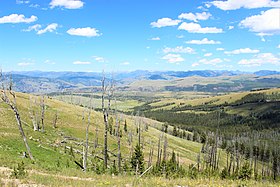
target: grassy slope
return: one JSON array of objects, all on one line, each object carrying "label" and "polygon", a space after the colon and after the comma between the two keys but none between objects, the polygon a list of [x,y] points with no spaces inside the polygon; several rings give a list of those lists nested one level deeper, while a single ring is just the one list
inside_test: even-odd
[{"label": "grassy slope", "polygon": [[[188,105],[194,106],[203,105],[209,103],[211,103],[211,105],[218,105],[223,104],[226,102],[230,104],[242,99],[245,96],[249,94],[256,93],[263,93],[269,95],[273,93],[278,93],[280,92],[280,88],[276,88],[272,89],[257,91],[246,92],[234,93],[218,96],[212,97],[207,97],[203,98],[186,100],[187,99],[176,99],[164,98],[159,101],[149,104],[152,106],[159,106],[154,110],[162,109],[166,110],[170,110],[171,108],[179,106],[182,107]],[[243,112],[246,111],[246,106],[241,106],[243,107],[237,107],[233,109],[237,111],[236,112],[232,111],[229,112],[233,113],[239,113],[238,111],[242,110]],[[163,105],[169,104],[171,105],[165,106]],[[245,112],[244,115],[246,115]]]},{"label": "grassy slope", "polygon": [[[34,157],[35,157],[35,164],[27,159],[21,159],[21,155],[25,148],[19,133],[13,113],[5,104],[0,103],[0,152],[0,166],[12,168],[22,160],[26,163],[27,169],[31,169],[43,172],[58,174],[80,175],[84,175],[71,160],[68,149],[65,154],[65,146],[72,145],[74,149],[82,150],[82,146],[73,141],[66,140],[67,143],[61,143],[65,138],[65,136],[71,136],[79,139],[78,142],[82,142],[85,136],[85,131],[86,125],[82,121],[82,116],[84,108],[68,104],[52,99],[46,99],[47,108],[45,121],[46,125],[46,132],[44,133],[33,131],[28,111],[29,101],[29,95],[20,93],[17,93],[17,102],[24,125],[24,129]],[[201,148],[201,144],[181,139],[168,135],[168,150],[169,154],[174,150],[179,153],[181,163],[187,165],[196,161],[197,154]],[[161,123],[147,119],[143,119],[143,123],[148,123],[150,126],[148,131],[143,132],[143,140],[145,143],[144,149],[145,159],[147,160],[150,147],[154,147],[154,156],[153,161],[156,162],[156,150],[158,138],[162,133],[153,127],[161,127]],[[98,128],[99,136],[99,147],[93,151],[93,143],[90,144],[90,152],[95,151],[100,157],[102,152],[103,136],[104,131],[103,128],[102,115],[97,112],[93,112],[92,116],[89,137],[91,143],[95,138],[95,128]],[[123,136],[121,140],[122,150],[122,154],[125,159],[129,158],[131,147],[128,143],[128,135],[123,132]],[[128,130],[134,134],[133,143],[135,145],[137,140],[136,129],[134,123],[134,118],[123,115],[122,126],[124,119],[127,119],[128,125]],[[109,150],[116,152],[117,145],[115,136],[109,135]],[[54,117],[55,111],[57,109],[59,117],[57,129],[52,128],[52,121]],[[80,159],[81,155],[76,154],[76,160]],[[111,154],[111,160],[115,159]],[[69,167],[66,168],[67,163],[69,163]],[[36,101],[39,102],[39,97]]]},{"label": "grassy slope", "polygon": [[[21,154],[25,149],[17,128],[17,125],[12,112],[7,106],[2,103],[0,105],[0,152],[0,185],[15,186],[23,183],[34,184],[39,184],[49,186],[141,186],[172,186],[176,185],[185,186],[271,186],[277,186],[277,184],[266,182],[261,183],[253,181],[236,181],[215,179],[180,179],[170,180],[159,177],[136,179],[135,176],[125,176],[119,177],[106,175],[98,176],[92,172],[84,173],[74,164],[69,155],[68,150],[64,153],[64,148],[65,144],[61,143],[65,136],[72,136],[78,138],[82,141],[85,135],[85,125],[81,120],[84,108],[68,104],[52,99],[46,99],[47,108],[46,115],[46,132],[42,134],[41,132],[33,132],[28,112],[29,96],[28,94],[17,93],[17,101],[23,121],[27,123],[24,126],[33,155],[35,158],[35,164],[29,160],[21,158]],[[168,135],[168,152],[175,150],[180,156],[180,161],[185,166],[196,161],[197,154],[201,148],[201,144],[184,140]],[[143,119],[143,123],[151,124],[148,131],[143,133],[145,143],[144,150],[146,161],[151,145],[154,147],[154,155],[156,155],[157,140],[162,133],[156,129],[161,127],[161,123],[148,119]],[[89,136],[91,143],[95,138],[95,128],[99,128],[99,148],[94,152],[101,154],[103,129],[102,116],[100,113],[94,112],[91,119],[92,123],[90,130],[90,136]],[[22,160],[24,160],[29,174],[27,178],[20,181],[9,179],[10,170],[3,172],[1,168],[7,169],[15,166]],[[130,153],[131,148],[128,144],[127,140],[128,136],[124,134],[122,140],[122,150],[124,158],[128,158]],[[135,133],[134,118],[123,114],[122,119],[126,119],[128,123],[128,130],[134,132],[134,146],[137,138]],[[53,130],[52,125],[52,121],[56,109],[59,115],[58,128]],[[109,135],[109,149],[113,150],[117,147],[115,137]],[[82,150],[82,146],[77,146],[74,141],[67,140],[66,146],[71,146],[76,149]],[[222,157],[221,162],[225,164],[225,157],[224,152],[221,152]],[[75,154],[76,160],[80,159],[81,155]],[[90,144],[90,151],[93,151],[92,144]],[[154,156],[153,161],[157,160]],[[65,166],[69,163],[69,167]]]}]

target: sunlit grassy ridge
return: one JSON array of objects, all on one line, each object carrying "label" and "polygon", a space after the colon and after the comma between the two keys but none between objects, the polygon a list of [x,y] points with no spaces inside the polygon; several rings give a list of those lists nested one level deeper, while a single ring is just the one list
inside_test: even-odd
[{"label": "sunlit grassy ridge", "polygon": [[[35,162],[22,158],[22,154],[25,149],[23,142],[18,130],[17,124],[12,111],[3,103],[0,104],[0,111],[1,115],[0,122],[0,148],[1,152],[0,157],[0,166],[12,168],[22,160],[25,162],[27,169],[33,169],[44,172],[53,173],[64,173],[67,171],[75,170],[74,174],[81,172],[74,163],[69,153],[69,147],[72,146],[74,150],[78,150],[82,152],[88,113],[88,109],[78,106],[69,104],[50,98],[45,98],[46,109],[45,116],[45,133],[34,131],[29,113],[30,99],[30,95],[21,93],[17,93],[17,103],[23,123],[23,125]],[[163,137],[163,133],[155,128],[161,128],[161,123],[148,119],[137,117],[133,117],[119,114],[119,120],[121,117],[121,127],[122,131],[121,148],[123,159],[129,160],[132,148],[136,145],[138,138],[136,132],[135,120],[142,120],[142,142],[144,142],[144,150],[145,160],[148,161],[148,153],[153,146],[154,152],[153,162],[156,163],[157,148],[157,144],[159,137]],[[168,156],[173,150],[180,155],[180,161],[185,168],[191,163],[195,163],[197,155],[201,148],[201,144],[181,139],[167,134],[168,140]],[[92,111],[90,121],[91,121],[89,137],[89,152],[102,157],[103,140],[104,128],[103,117],[101,113]],[[117,139],[114,135],[109,135],[108,143],[110,152],[117,153]],[[57,128],[53,128],[53,121],[56,110],[58,114]],[[94,149],[93,143],[96,138],[96,127],[98,130],[98,147]],[[128,135],[131,131],[133,135],[133,142],[131,147],[128,142]],[[124,120],[126,120],[128,125],[128,134],[123,131]],[[75,160],[79,161],[82,157],[81,154],[75,153]],[[36,96],[31,96],[32,100],[36,99],[38,104],[40,103],[40,97]],[[117,159],[111,153],[110,156],[110,162]],[[147,131],[144,130],[145,124],[149,126]],[[82,116],[84,115],[86,119],[83,123]],[[38,106],[38,114],[40,117],[40,110]],[[75,138],[75,141],[68,138],[70,137]],[[91,156],[89,159],[89,166],[91,163]],[[110,115],[115,119],[115,115]]]}]

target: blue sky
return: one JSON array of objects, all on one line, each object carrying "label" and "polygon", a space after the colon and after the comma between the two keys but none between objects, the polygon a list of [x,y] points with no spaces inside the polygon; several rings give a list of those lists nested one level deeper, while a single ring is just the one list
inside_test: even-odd
[{"label": "blue sky", "polygon": [[108,71],[130,71],[138,69],[147,70],[178,70],[182,71],[210,69],[219,70],[230,70],[253,71],[264,69],[280,71],[280,0],[225,0],[221,1],[159,0],[43,0],[0,0],[0,65],[4,71],[34,70],[51,71],[100,71],[104,69]]}]

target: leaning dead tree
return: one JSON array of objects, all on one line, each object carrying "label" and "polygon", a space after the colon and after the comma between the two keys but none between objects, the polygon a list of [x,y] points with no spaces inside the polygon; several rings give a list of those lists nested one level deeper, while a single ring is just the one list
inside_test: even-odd
[{"label": "leaning dead tree", "polygon": [[[108,118],[111,105],[111,99],[113,95],[113,82],[112,80],[107,83],[109,84],[106,84],[106,80],[105,75],[103,72],[103,77],[101,82],[102,84],[102,109],[104,121],[104,127],[105,125],[104,132],[104,153],[103,151],[104,157],[104,167],[107,168],[108,162],[108,143],[107,145],[108,139]],[[108,103],[106,108],[105,104],[105,98],[107,95]]]},{"label": "leaning dead tree", "polygon": [[18,126],[20,133],[22,137],[28,154],[31,160],[34,160],[24,132],[22,125],[22,123],[18,109],[16,103],[16,97],[15,92],[12,91],[12,87],[13,85],[11,76],[9,82],[8,82],[5,87],[5,79],[3,75],[2,70],[0,70],[0,82],[2,87],[1,92],[1,100],[9,106],[11,106],[10,107],[14,113]]}]

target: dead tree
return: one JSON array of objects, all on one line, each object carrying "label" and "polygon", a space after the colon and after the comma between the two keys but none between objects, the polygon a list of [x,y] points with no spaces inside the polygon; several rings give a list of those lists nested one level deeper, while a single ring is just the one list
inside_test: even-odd
[{"label": "dead tree", "polygon": [[[2,73],[2,70],[0,70],[0,81],[2,84],[1,96],[1,100],[9,106],[11,106],[10,107],[14,113],[18,126],[20,133],[22,137],[28,154],[30,159],[33,160],[34,160],[33,156],[32,155],[31,150],[29,146],[23,129],[21,120],[19,112],[17,106],[16,101],[16,97],[15,92],[12,91],[12,87],[13,85],[11,76],[10,78],[8,88],[5,87],[5,80]],[[9,98],[12,97],[12,100]],[[8,95],[9,93],[9,97]]]},{"label": "dead tree", "polygon": [[33,103],[32,98],[30,95],[30,99],[29,114],[32,121],[33,127],[34,132],[35,131],[38,131],[39,129],[37,118],[37,116],[33,108]]},{"label": "dead tree", "polygon": [[88,117],[88,123],[86,129],[86,139],[84,147],[84,150],[83,163],[84,172],[86,172],[87,168],[87,164],[88,148],[88,138],[89,140],[88,135],[88,133],[90,124],[91,110],[89,110]]},{"label": "dead tree", "polygon": [[[102,109],[104,121],[104,127],[105,125],[104,132],[104,167],[107,168],[108,162],[108,119],[109,113],[111,106],[111,99],[113,95],[113,84],[112,80],[109,84],[111,85],[104,85],[106,84],[105,80],[106,81],[105,75],[103,72],[102,85]],[[107,94],[108,104],[106,109],[105,105],[105,97]]]},{"label": "dead tree", "polygon": [[58,111],[56,109],[53,121],[53,128],[57,128],[58,115]]},{"label": "dead tree", "polygon": [[44,125],[45,111],[45,99],[43,95],[41,98],[40,107],[41,105],[41,131],[44,132],[45,130]]}]

